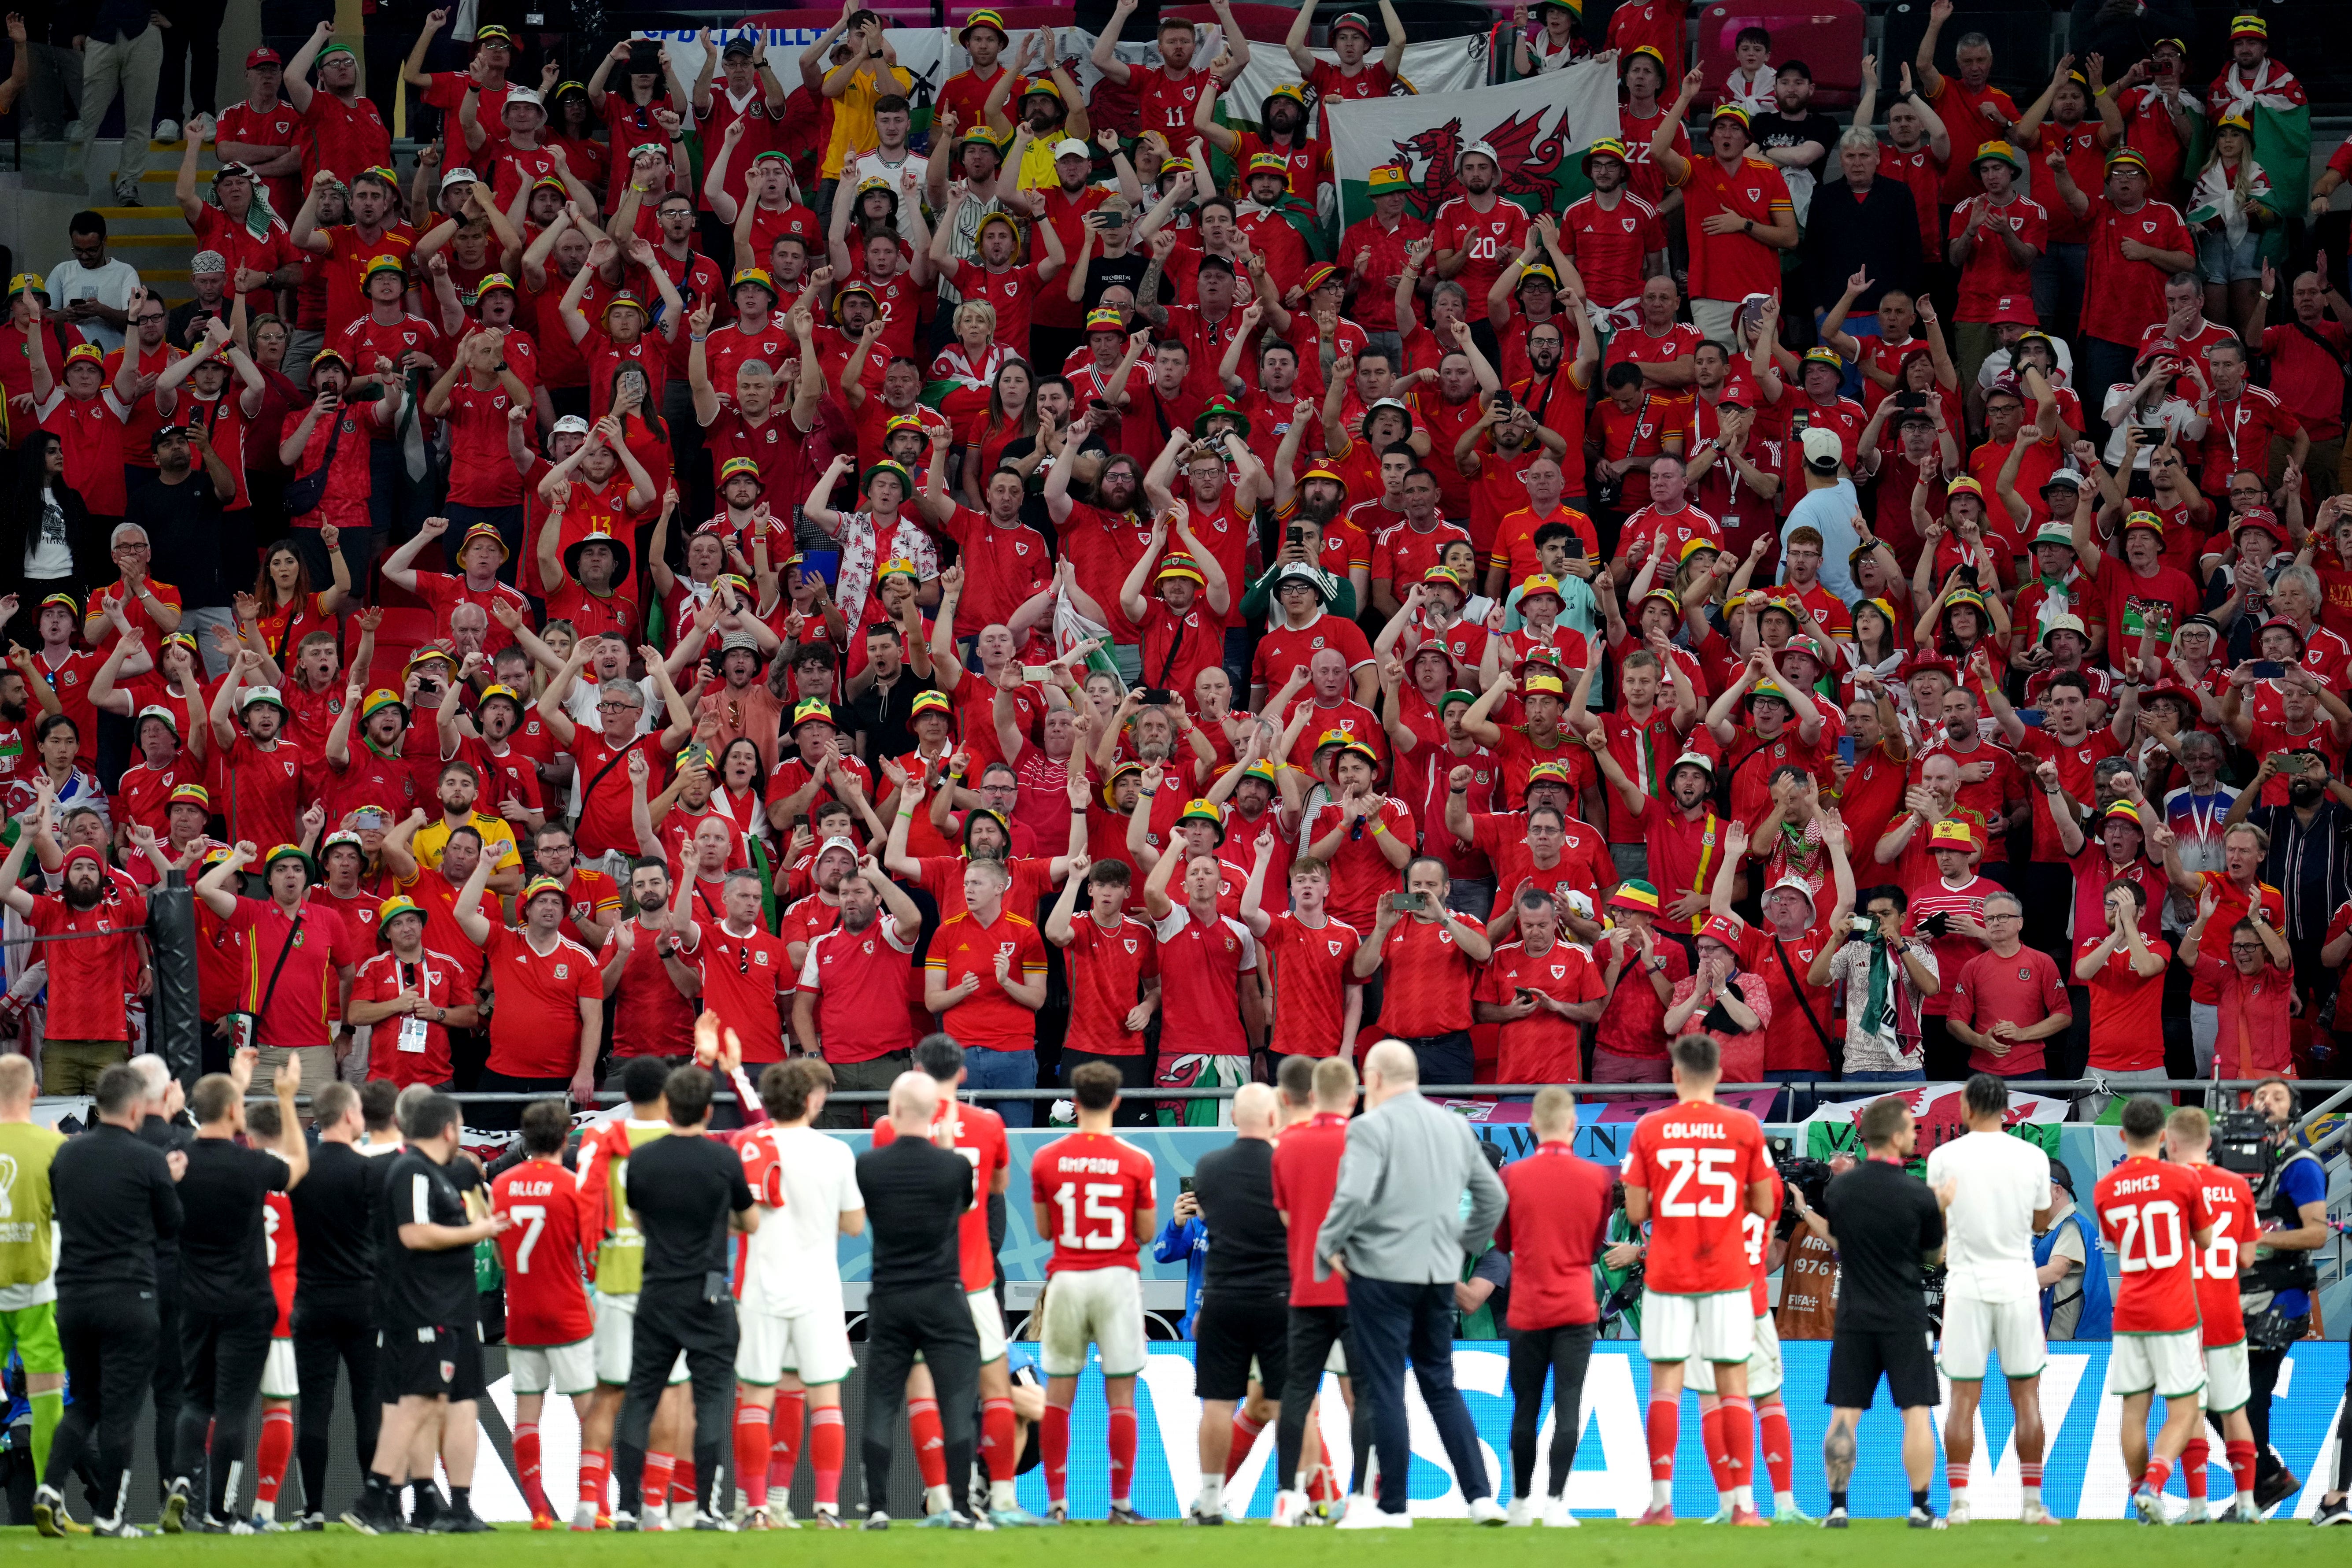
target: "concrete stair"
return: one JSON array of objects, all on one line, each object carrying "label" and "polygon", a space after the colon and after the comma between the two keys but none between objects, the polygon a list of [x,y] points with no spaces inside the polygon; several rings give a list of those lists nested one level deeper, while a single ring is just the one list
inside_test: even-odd
[{"label": "concrete stair", "polygon": [[[13,224],[0,218],[0,235],[15,248],[20,268],[45,274],[69,255],[64,234],[71,214],[88,207],[106,219],[110,250],[136,268],[150,291],[173,306],[194,297],[188,268],[197,247],[173,195],[186,142],[150,142],[155,163],[141,178],[142,206],[110,205],[110,192],[89,190],[63,168],[64,144],[26,145],[23,171],[0,178],[0,213],[13,216]],[[199,191],[208,187],[217,167],[215,153],[209,146],[199,155]],[[102,142],[93,151],[89,162],[102,168],[114,163],[113,150]]]}]

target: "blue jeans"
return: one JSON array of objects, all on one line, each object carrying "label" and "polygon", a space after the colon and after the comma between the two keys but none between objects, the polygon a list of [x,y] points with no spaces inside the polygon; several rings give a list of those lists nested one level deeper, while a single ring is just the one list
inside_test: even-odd
[{"label": "blue jeans", "polygon": [[[1038,1087],[1034,1050],[1003,1051],[977,1047],[966,1049],[967,1089],[1031,1089]],[[1000,1113],[1008,1127],[1032,1127],[1034,1102],[1024,1099],[982,1102]]]},{"label": "blue jeans", "polygon": [[1348,1280],[1350,1372],[1360,1402],[1369,1408],[1379,1464],[1379,1507],[1389,1514],[1406,1513],[1411,1456],[1402,1378],[1409,1357],[1423,1399],[1465,1500],[1474,1501],[1493,1492],[1474,1425],[1454,1380],[1450,1351],[1456,1321],[1451,1283],[1403,1283],[1351,1275]]},{"label": "blue jeans", "polygon": [[1927,1078],[1924,1068],[1906,1071],[1853,1071],[1843,1075],[1843,1081],[1850,1083],[1897,1084],[1902,1083],[1926,1083]]}]

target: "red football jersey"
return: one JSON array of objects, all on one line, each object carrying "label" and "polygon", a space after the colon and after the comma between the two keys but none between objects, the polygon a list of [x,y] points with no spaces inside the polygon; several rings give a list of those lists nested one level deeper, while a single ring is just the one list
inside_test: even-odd
[{"label": "red football jersey", "polygon": [[2093,1206],[2103,1238],[2116,1250],[2120,1275],[2114,1310],[2114,1331],[2118,1333],[2162,1333],[2196,1330],[2200,1322],[2198,1293],[2192,1270],[2193,1233],[2215,1222],[2202,1186],[2189,1168],[2144,1156],[2131,1156],[2097,1181]]},{"label": "red football jersey", "polygon": [[506,1279],[508,1343],[523,1346],[569,1345],[589,1338],[595,1328],[584,1285],[583,1199],[572,1173],[552,1160],[534,1157],[500,1173],[491,1184],[492,1212],[508,1215],[514,1224],[496,1239]]},{"label": "red football jersey", "polygon": [[[961,1219],[959,1247],[961,1281],[967,1293],[992,1289],[995,1277],[995,1256],[990,1239],[986,1203],[998,1172],[1009,1168],[1009,1146],[1003,1120],[996,1112],[951,1099],[942,1103],[935,1114],[935,1126],[952,1121],[950,1148],[974,1164],[973,1201]],[[884,1147],[895,1138],[895,1130],[887,1118],[877,1122],[872,1132],[874,1148]]]},{"label": "red football jersey", "polygon": [[2239,1284],[2242,1262],[2262,1226],[2250,1186],[2242,1176],[2213,1164],[2190,1166],[2211,1215],[2213,1237],[2208,1247],[2191,1248],[2190,1266],[2200,1319],[2202,1343],[2209,1348],[2241,1343],[2245,1336]]},{"label": "red football jersey", "polygon": [[1746,1231],[1747,1189],[1773,1172],[1759,1122],[1749,1113],[1711,1102],[1687,1102],[1649,1113],[1637,1123],[1621,1173],[1625,1186],[1648,1189],[1652,1195],[1652,1237],[1646,1272],[1648,1289],[1669,1294],[1706,1294],[1751,1289]]},{"label": "red football jersey", "polygon": [[271,1337],[283,1339],[291,1337],[290,1314],[298,1271],[299,1240],[289,1193],[279,1191],[265,1193],[264,1234],[266,1257],[278,1312]]},{"label": "red football jersey", "polygon": [[1031,1166],[1033,1201],[1048,1207],[1052,1216],[1053,1247],[1046,1274],[1111,1268],[1136,1268],[1143,1227],[1141,1216],[1156,1207],[1153,1162],[1142,1150],[1108,1133],[1075,1132],[1040,1149]]}]

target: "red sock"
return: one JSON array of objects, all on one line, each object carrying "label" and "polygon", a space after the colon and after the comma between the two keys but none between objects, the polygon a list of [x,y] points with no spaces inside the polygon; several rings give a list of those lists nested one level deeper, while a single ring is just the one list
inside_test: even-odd
[{"label": "red sock", "polygon": [[1109,1495],[1115,1505],[1129,1501],[1138,1445],[1137,1417],[1133,1406],[1114,1406],[1108,1409],[1108,1443],[1109,1460]]},{"label": "red sock", "polygon": [[[522,1496],[534,1516],[552,1513],[542,1490],[540,1430],[536,1423],[517,1423],[512,1429],[512,1447]],[[270,1413],[266,1413],[262,1452],[265,1465],[268,1448],[268,1429],[267,1425]],[[264,1479],[265,1495],[274,1497],[276,1487],[275,1479]]]},{"label": "red sock", "polygon": [[1679,1426],[1679,1397],[1654,1396],[1649,1405],[1645,1426],[1651,1472],[1654,1482],[1672,1480]]},{"label": "red sock", "polygon": [[1333,1469],[1328,1463],[1317,1465],[1311,1473],[1306,1491],[1310,1502],[1326,1503],[1336,1500],[1342,1495]]},{"label": "red sock", "polygon": [[1013,1405],[1009,1397],[984,1400],[982,1410],[980,1454],[985,1472],[992,1483],[1014,1479],[1017,1465],[1017,1425]]},{"label": "red sock", "polygon": [[2210,1462],[2210,1447],[2208,1441],[2200,1435],[2189,1439],[2184,1447],[2179,1462],[2187,1495],[2191,1500],[2206,1499],[2208,1493],[2208,1466]]},{"label": "red sock", "polygon": [[734,1459],[737,1479],[751,1508],[765,1508],[769,1489],[767,1471],[771,1447],[771,1412],[766,1408],[745,1402],[738,1405],[734,1433]]},{"label": "red sock", "polygon": [[1230,1483],[1245,1462],[1263,1428],[1263,1424],[1251,1420],[1244,1412],[1237,1410],[1232,1421],[1232,1438],[1224,1470],[1224,1479]]},{"label": "red sock", "polygon": [[2254,1489],[2258,1453],[2257,1444],[2250,1440],[2226,1440],[2225,1450],[2237,1492],[2251,1494]]},{"label": "red sock", "polygon": [[[273,1406],[265,1410],[257,1458],[257,1501],[274,1505],[294,1444],[294,1422],[291,1408]],[[531,1474],[536,1474],[536,1428],[530,1428],[532,1434]],[[516,1430],[519,1460],[522,1428]]]},{"label": "red sock", "polygon": [[2020,1478],[2021,1487],[2039,1490],[2042,1483],[2043,1462],[2029,1462],[2020,1461]]},{"label": "red sock", "polygon": [[771,1421],[771,1444],[768,1478],[770,1488],[789,1491],[793,1478],[807,1411],[806,1393],[779,1391]]},{"label": "red sock", "polygon": [[943,1430],[935,1398],[908,1401],[908,1427],[922,1482],[926,1489],[946,1485]]},{"label": "red sock", "polygon": [[1703,1447],[1717,1489],[1720,1493],[1727,1494],[1736,1483],[1731,1478],[1727,1447],[1725,1434],[1728,1419],[1726,1406],[1720,1403],[1702,1409],[1701,1419]]},{"label": "red sock", "polygon": [[1956,1491],[1967,1489],[1969,1485],[1970,1465],[1968,1461],[1948,1462],[1947,1467],[1948,1488]]},{"label": "red sock", "polygon": [[666,1509],[676,1460],[672,1455],[648,1452],[645,1464],[640,1499],[624,1499],[624,1506],[657,1510]]},{"label": "red sock", "polygon": [[1774,1494],[1793,1490],[1792,1439],[1785,1406],[1778,1402],[1759,1407],[1758,1413],[1762,1430],[1763,1456]]},{"label": "red sock", "polygon": [[669,1497],[672,1502],[694,1502],[698,1500],[696,1465],[690,1456],[680,1456],[674,1462]]},{"label": "red sock", "polygon": [[2173,1462],[2159,1457],[2152,1456],[2143,1478],[2143,1484],[2151,1490],[2160,1494],[2165,1489],[2173,1470]]},{"label": "red sock", "polygon": [[1044,1409],[1040,1427],[1042,1466],[1045,1470],[1049,1504],[1063,1507],[1066,1501],[1066,1472],[1069,1440],[1069,1410],[1066,1407],[1054,1405],[1049,1402]]},{"label": "red sock", "polygon": [[845,1451],[845,1431],[842,1411],[837,1405],[816,1408],[813,1413],[808,1445],[814,1477],[814,1500],[816,1504],[837,1510]]},{"label": "red sock", "polygon": [[1751,1486],[1754,1463],[1755,1426],[1753,1403],[1745,1396],[1730,1396],[1723,1400],[1726,1465],[1735,1488]]},{"label": "red sock", "polygon": [[583,1449],[580,1455],[577,1476],[579,1500],[591,1504],[597,1516],[608,1511],[609,1456],[606,1452]]}]

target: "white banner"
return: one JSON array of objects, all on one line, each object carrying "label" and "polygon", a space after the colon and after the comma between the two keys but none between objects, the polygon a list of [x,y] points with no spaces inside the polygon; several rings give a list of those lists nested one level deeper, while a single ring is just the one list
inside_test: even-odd
[{"label": "white banner", "polygon": [[[1401,74],[1421,95],[1453,94],[1480,88],[1487,76],[1486,37],[1478,37],[1409,44]],[[970,68],[971,61],[950,29],[890,28],[885,34],[899,66],[917,78],[911,97],[919,114],[950,77]],[[1255,126],[1265,99],[1277,85],[1300,79],[1295,64],[1280,43],[1253,43],[1251,63],[1223,97],[1226,116],[1233,123]],[[715,47],[736,37],[765,37],[776,74],[788,90],[799,83],[798,53],[824,35],[817,28],[736,29],[710,33]],[[1088,93],[1101,76],[1090,58],[1097,36],[1075,26],[1055,29],[1056,53]],[[701,68],[704,51],[699,30],[649,31],[639,35],[666,44],[681,81],[691,86]],[[1153,41],[1129,39],[1118,45],[1118,58],[1135,66],[1158,66],[1160,58]],[[1221,28],[1203,26],[1196,59],[1206,64],[1224,52]],[[1318,58],[1337,64],[1337,55],[1317,50]],[[1011,48],[1017,51],[1021,35],[1017,29]]]}]

